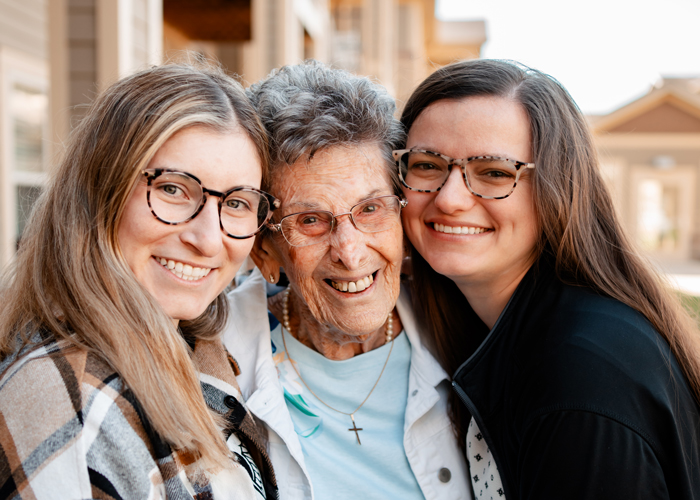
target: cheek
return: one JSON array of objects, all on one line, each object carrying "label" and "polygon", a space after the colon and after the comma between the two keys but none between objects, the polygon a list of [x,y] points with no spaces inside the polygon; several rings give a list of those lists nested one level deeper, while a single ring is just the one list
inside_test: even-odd
[{"label": "cheek", "polygon": [[232,272],[235,274],[240,266],[251,252],[254,242],[254,238],[250,238],[242,240],[237,240],[224,235],[222,235],[227,252],[229,261],[236,269]]},{"label": "cheek", "polygon": [[286,254],[283,250],[280,254],[282,265],[290,280],[296,283],[302,296],[309,303],[317,292],[317,286],[313,276],[314,272],[323,258],[323,253],[318,251],[314,251],[314,245],[307,247],[289,247]]},{"label": "cheek", "polygon": [[410,200],[408,206],[402,210],[402,216],[403,229],[406,236],[413,243],[416,237],[418,229],[422,224],[420,217],[420,208],[417,203],[412,203]]}]

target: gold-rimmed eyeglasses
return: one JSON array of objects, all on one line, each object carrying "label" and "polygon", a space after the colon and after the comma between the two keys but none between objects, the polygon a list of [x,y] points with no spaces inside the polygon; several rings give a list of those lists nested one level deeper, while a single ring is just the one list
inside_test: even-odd
[{"label": "gold-rimmed eyeglasses", "polygon": [[386,195],[365,200],[355,205],[347,212],[335,214],[329,211],[318,210],[295,213],[283,217],[279,223],[268,223],[268,227],[275,232],[281,232],[285,239],[291,246],[300,247],[313,245],[325,241],[337,224],[337,219],[342,216],[347,215],[355,228],[364,233],[376,233],[389,229],[394,225],[400,223],[399,218],[401,208],[406,207],[407,201],[393,195]]},{"label": "gold-rimmed eyeglasses", "polygon": [[407,188],[415,191],[429,193],[439,191],[448,179],[452,165],[460,165],[466,186],[473,195],[486,199],[504,199],[512,194],[522,173],[526,170],[535,168],[535,163],[527,163],[495,156],[477,156],[461,159],[456,159],[431,151],[416,149],[410,150],[396,150],[392,153],[396,162],[400,179],[403,185]]}]

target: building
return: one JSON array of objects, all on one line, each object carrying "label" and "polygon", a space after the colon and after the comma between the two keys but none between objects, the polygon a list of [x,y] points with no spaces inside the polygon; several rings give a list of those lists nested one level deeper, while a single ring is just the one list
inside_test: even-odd
[{"label": "building", "polygon": [[434,0],[1,0],[0,5],[0,267],[11,259],[32,205],[63,149],[62,145],[96,93],[120,77],[162,61],[194,56],[215,59],[246,83],[257,81],[276,67],[313,58],[380,80],[400,101],[406,98],[414,86],[436,67],[458,59],[478,57],[486,36],[484,22],[443,22],[434,18]]},{"label": "building", "polygon": [[664,78],[644,96],[610,114],[590,120],[600,153],[603,172],[613,191],[616,205],[624,225],[642,249],[654,258],[666,261],[679,261],[700,258],[700,78]]}]

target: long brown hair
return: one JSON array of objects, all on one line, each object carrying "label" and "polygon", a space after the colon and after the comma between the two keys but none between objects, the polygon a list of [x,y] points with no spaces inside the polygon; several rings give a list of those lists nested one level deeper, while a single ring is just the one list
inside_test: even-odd
[{"label": "long brown hair", "polygon": [[[557,275],[566,283],[589,287],[601,294],[614,298],[642,313],[666,340],[685,374],[696,397],[700,402],[700,337],[695,323],[655,270],[649,265],[630,242],[619,222],[609,193],[600,174],[596,149],[584,117],[566,90],[551,76],[513,62],[494,60],[476,60],[456,63],[437,70],[416,89],[404,108],[401,120],[407,132],[423,110],[436,101],[460,99],[473,96],[490,96],[508,98],[522,105],[529,117],[531,131],[533,160],[537,165],[533,178],[534,199],[541,233],[536,250],[539,255],[546,250],[555,257]],[[453,333],[468,330],[475,319],[464,304],[466,300],[453,282],[433,271],[416,250],[412,249],[415,291],[414,302],[421,324],[430,337],[437,356],[448,373],[453,374],[475,349],[474,340]],[[458,414],[465,410],[452,399],[453,421],[462,445],[468,423]],[[476,330],[482,333],[485,326],[476,318]]]},{"label": "long brown hair", "polygon": [[266,134],[241,86],[214,66],[166,65],[149,69],[115,83],[95,100],[85,117],[72,133],[66,152],[34,210],[21,241],[16,258],[4,274],[0,294],[0,354],[3,358],[31,340],[39,330],[91,352],[114,369],[134,394],[154,429],[175,448],[189,451],[213,471],[229,465],[228,451],[214,418],[206,406],[186,339],[211,338],[219,334],[227,319],[226,297],[222,294],[196,320],[180,322],[180,332],[147,290],[141,286],[121,255],[117,231],[127,201],[140,174],[160,147],[177,132],[192,126],[203,126],[219,132],[238,130],[247,135],[256,146],[265,177],[268,161]]}]

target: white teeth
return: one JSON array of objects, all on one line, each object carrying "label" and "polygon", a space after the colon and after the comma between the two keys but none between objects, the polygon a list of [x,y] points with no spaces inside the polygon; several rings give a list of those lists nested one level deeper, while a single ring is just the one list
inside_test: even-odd
[{"label": "white teeth", "polygon": [[337,290],[351,293],[355,293],[360,292],[368,288],[374,282],[373,275],[369,275],[354,282],[350,281],[331,281],[331,285]]},{"label": "white teeth", "polygon": [[487,230],[486,228],[478,227],[456,226],[447,226],[442,224],[434,223],[433,226],[436,231],[448,234],[480,234],[486,232]]},{"label": "white teeth", "polygon": [[156,259],[163,267],[167,269],[179,278],[189,281],[193,281],[198,280],[210,274],[211,268],[194,267],[188,264],[183,264],[183,263],[156,257]]}]

